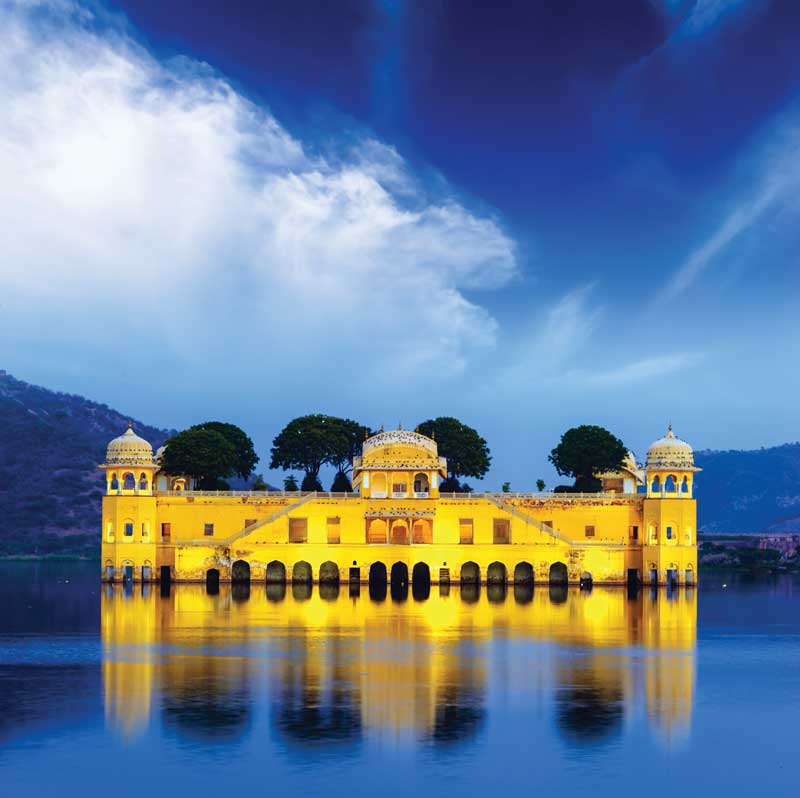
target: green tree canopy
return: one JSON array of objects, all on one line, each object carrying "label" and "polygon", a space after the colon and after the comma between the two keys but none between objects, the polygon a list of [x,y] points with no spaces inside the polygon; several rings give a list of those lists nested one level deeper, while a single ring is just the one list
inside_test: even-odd
[{"label": "green tree canopy", "polygon": [[618,469],[622,464],[627,451],[623,442],[603,427],[592,425],[582,425],[568,430],[563,434],[559,443],[551,452],[548,459],[552,462],[559,474],[575,478],[574,490],[586,492],[598,491],[600,486],[597,474]]},{"label": "green tree canopy", "polygon": [[299,486],[296,478],[292,473],[283,479],[284,485],[284,490],[293,492],[299,490]]},{"label": "green tree canopy", "polygon": [[312,414],[292,419],[275,438],[271,450],[271,469],[302,470],[306,475],[317,479],[321,467],[330,460],[332,448],[332,440],[339,432],[338,419],[322,414]]},{"label": "green tree canopy", "polygon": [[422,422],[418,428],[419,433],[436,439],[439,454],[447,459],[448,480],[466,476],[481,479],[489,469],[491,462],[491,454],[486,441],[480,436],[476,430],[451,417],[440,417]]},{"label": "green tree canopy", "polygon": [[201,429],[196,427],[182,431],[166,441],[166,446],[161,463],[163,470],[172,475],[183,475],[193,478],[198,488],[209,490],[218,489],[222,480],[237,473],[238,461],[237,452],[233,444],[221,433],[212,429]]},{"label": "green tree canopy", "polygon": [[[319,485],[319,470],[326,464],[331,465],[349,481],[347,475],[351,469],[353,457],[359,453],[363,441],[370,429],[352,420],[320,414],[312,414],[293,419],[274,440],[271,452],[271,468],[302,470],[306,474],[302,484]],[[321,488],[307,488],[302,490],[321,490]]]},{"label": "green tree canopy", "polygon": [[346,473],[342,471],[337,471],[330,489],[333,492],[352,492],[352,485]]},{"label": "green tree canopy", "polygon": [[[352,462],[354,457],[360,454],[363,442],[371,433],[370,428],[364,426],[353,420],[333,417],[328,417],[331,432],[329,445],[330,449],[327,462],[336,468],[337,473],[348,474],[352,469]],[[339,491],[343,489],[335,489]]]},{"label": "green tree canopy", "polygon": [[194,426],[190,429],[212,430],[222,435],[233,446],[236,453],[236,464],[234,473],[247,481],[260,459],[255,452],[252,440],[242,429],[235,425],[217,421],[208,421]]}]

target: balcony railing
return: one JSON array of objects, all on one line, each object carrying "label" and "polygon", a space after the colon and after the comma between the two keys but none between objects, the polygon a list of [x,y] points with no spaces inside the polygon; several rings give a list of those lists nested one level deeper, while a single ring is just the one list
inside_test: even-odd
[{"label": "balcony railing", "polygon": [[406,491],[392,491],[392,498],[395,499],[403,499],[408,497],[408,492]]}]

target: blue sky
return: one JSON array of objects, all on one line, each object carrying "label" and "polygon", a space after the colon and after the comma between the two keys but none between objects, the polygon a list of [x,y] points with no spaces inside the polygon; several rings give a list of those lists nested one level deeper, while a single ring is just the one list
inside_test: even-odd
[{"label": "blue sky", "polygon": [[121,0],[115,4],[1,0],[0,62],[0,225],[0,354],[5,368],[23,379],[96,398],[150,423],[180,427],[211,417],[234,421],[250,431],[265,459],[272,436],[295,414],[318,411],[346,415],[377,427],[450,413],[477,427],[491,443],[495,461],[485,487],[530,488],[538,476],[555,481],[545,457],[566,427],[598,422],[615,431],[640,456],[671,419],[678,433],[700,448],[753,448],[800,438],[800,288],[798,252],[800,241],[800,12],[789,2],[758,0],[650,0],[464,3],[375,0],[238,2]]}]

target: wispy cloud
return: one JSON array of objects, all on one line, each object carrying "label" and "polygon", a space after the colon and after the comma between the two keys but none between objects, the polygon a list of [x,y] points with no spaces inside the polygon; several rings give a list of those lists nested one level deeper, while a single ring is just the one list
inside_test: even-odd
[{"label": "wispy cloud", "polygon": [[[251,102],[205,65],[188,60],[161,63],[115,25],[93,18],[87,6],[63,3],[6,3],[0,7],[0,238],[3,242],[0,289],[5,298],[0,325],[21,340],[35,340],[63,349],[91,345],[129,357],[148,355],[157,371],[164,357],[189,358],[224,353],[227,365],[238,362],[241,380],[262,382],[302,356],[305,374],[333,372],[344,383],[364,374],[426,375],[459,373],[475,351],[495,345],[497,324],[489,312],[463,291],[503,286],[517,274],[515,244],[494,217],[472,213],[451,190],[430,195],[394,148],[372,139],[344,143],[336,155],[314,155],[266,109]],[[269,363],[251,356],[259,348],[270,351]]]},{"label": "wispy cloud", "polygon": [[651,379],[660,378],[677,371],[696,365],[702,359],[697,353],[679,353],[673,355],[649,357],[629,362],[621,366],[606,370],[571,371],[564,375],[565,380],[582,384],[587,386],[604,387],[616,387]]},{"label": "wispy cloud", "polygon": [[776,211],[784,207],[795,205],[797,193],[800,188],[800,127],[782,120],[778,132],[773,132],[769,144],[755,160],[751,187],[739,191],[740,197],[705,241],[696,248],[675,272],[662,295],[662,299],[673,299],[687,290],[703,272],[709,269],[734,241],[745,233],[755,229]]}]

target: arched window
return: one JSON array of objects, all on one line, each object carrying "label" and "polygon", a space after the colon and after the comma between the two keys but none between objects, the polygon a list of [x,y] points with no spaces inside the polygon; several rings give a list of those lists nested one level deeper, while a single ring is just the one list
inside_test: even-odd
[{"label": "arched window", "polygon": [[123,475],[123,490],[135,490],[136,484],[135,478],[132,473],[128,472]]},{"label": "arched window", "polygon": [[674,493],[677,489],[676,478],[672,475],[668,475],[666,479],[664,484],[665,492]]},{"label": "arched window", "polygon": [[684,477],[681,484],[681,492],[684,493],[688,493],[689,491],[688,477],[684,476]]},{"label": "arched window", "polygon": [[660,493],[661,489],[659,476],[657,474],[652,481],[651,490],[654,493]]},{"label": "arched window", "polygon": [[146,473],[141,473],[139,480],[139,491],[148,491],[148,482]]},{"label": "arched window", "polygon": [[120,487],[119,481],[116,473],[114,472],[112,475],[110,486],[110,489],[114,491],[118,491]]},{"label": "arched window", "polygon": [[666,538],[670,540],[673,538],[673,527],[669,525],[666,528]]}]

